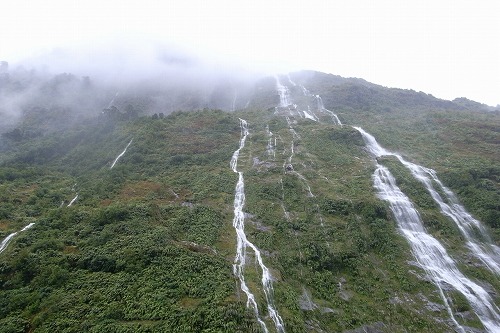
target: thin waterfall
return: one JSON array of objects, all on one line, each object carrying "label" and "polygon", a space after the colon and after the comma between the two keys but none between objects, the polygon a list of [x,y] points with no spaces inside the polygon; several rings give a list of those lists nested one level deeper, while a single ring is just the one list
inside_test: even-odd
[{"label": "thin waterfall", "polygon": [[1,253],[6,250],[7,247],[13,238],[20,232],[21,232],[25,231],[29,229],[33,226],[35,225],[35,223],[31,223],[29,224],[20,230],[20,231],[9,234],[0,244],[0,253]]},{"label": "thin waterfall", "polygon": [[126,152],[131,143],[132,143],[133,139],[132,138],[125,148],[115,159],[110,168],[111,170],[114,167],[117,162]]},{"label": "thin waterfall", "polygon": [[249,289],[245,281],[244,271],[246,259],[246,254],[247,248],[252,249],[262,273],[261,281],[269,315],[273,321],[276,331],[280,333],[285,332],[283,321],[278,312],[274,304],[274,293],[272,283],[272,277],[270,271],[264,264],[260,250],[252,242],[247,239],[244,229],[245,223],[245,216],[243,209],[245,202],[244,181],[243,172],[237,170],[237,165],[240,152],[244,147],[246,139],[249,133],[246,120],[240,119],[241,134],[239,147],[233,154],[230,164],[231,169],[238,174],[238,180],[235,191],[233,227],[235,228],[237,237],[237,245],[236,254],[233,266],[233,272],[239,279],[241,288],[247,297],[247,307],[253,310],[259,324],[266,333],[269,332],[265,322],[261,319],[257,303],[253,294]]},{"label": "thin waterfall", "polygon": [[72,206],[74,202],[78,199],[79,195],[78,196],[78,192],[75,197],[71,200],[67,206],[68,207]]},{"label": "thin waterfall", "polygon": [[343,125],[338,117],[334,112],[329,110],[324,107],[322,99],[319,95],[315,95],[316,101],[317,99],[318,109],[321,113],[322,112],[328,113],[331,117],[333,122],[338,125],[342,126]]}]

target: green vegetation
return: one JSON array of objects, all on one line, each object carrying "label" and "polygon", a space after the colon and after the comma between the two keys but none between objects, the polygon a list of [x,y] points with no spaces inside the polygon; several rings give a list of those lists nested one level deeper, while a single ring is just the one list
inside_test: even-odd
[{"label": "green vegetation", "polygon": [[[232,113],[210,110],[172,114],[168,116],[90,120],[56,131],[12,141],[0,160],[0,239],[34,221],[34,228],[18,234],[0,257],[0,332],[261,332],[255,317],[246,307],[246,299],[232,270],[237,238],[232,224],[234,193],[237,178],[228,165],[240,141],[239,116],[249,122],[250,134],[239,158],[238,169],[244,172],[246,201],[246,235],[262,252],[264,261],[273,274],[274,300],[288,332],[341,332],[372,324],[387,332],[440,332],[453,330],[439,294],[416,263],[386,204],[375,196],[372,181],[374,165],[358,132],[348,126],[341,127],[296,117],[293,134],[283,116],[273,114],[277,97],[272,79],[260,82],[248,111]],[[437,171],[442,181],[453,190],[468,209],[492,230],[497,243],[499,239],[500,165],[498,150],[500,119],[498,114],[468,111],[414,92],[384,91],[363,81],[318,78],[306,88],[322,95],[326,107],[335,111],[345,123],[361,126],[376,136],[381,144]],[[426,191],[395,158],[382,158],[378,162],[390,168],[401,188],[418,208],[427,229],[446,246],[465,274],[480,281],[488,281],[492,290],[500,290],[498,279],[485,269],[468,264],[470,258],[455,225],[442,215]],[[260,313],[270,330],[274,331],[261,285],[261,274],[249,249],[245,278],[259,306]],[[459,293],[448,292],[453,310],[465,314],[458,319],[464,325],[481,328],[476,317],[466,315],[471,308]],[[276,140],[275,154],[267,153],[267,125]],[[111,163],[132,138],[133,142],[112,170]],[[70,207],[66,206],[78,193],[78,200]],[[373,104],[361,106],[369,95]],[[293,169],[286,169],[290,156]]]}]

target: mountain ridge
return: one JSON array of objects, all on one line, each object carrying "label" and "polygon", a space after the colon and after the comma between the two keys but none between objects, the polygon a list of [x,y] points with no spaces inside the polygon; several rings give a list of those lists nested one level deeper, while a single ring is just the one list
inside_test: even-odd
[{"label": "mountain ridge", "polygon": [[[432,168],[485,225],[497,245],[499,241],[498,211],[498,130],[500,123],[497,112],[471,111],[453,102],[441,102],[425,94],[372,87],[370,83],[337,87],[338,77],[306,72],[266,78],[257,85],[247,109],[234,112],[207,110],[159,115],[160,108],[130,117],[103,114],[96,110],[95,118],[17,140],[9,136],[0,165],[2,238],[32,222],[35,226],[16,235],[0,255],[1,331],[105,331],[240,332],[281,331],[272,319],[272,309],[277,310],[287,332],[361,331],[368,329],[378,332],[490,331],[474,312],[474,308],[463,294],[449,285],[440,285],[448,300],[444,302],[430,275],[421,267],[401,233],[388,204],[377,197],[371,180],[376,167],[360,132],[350,125],[363,126],[389,149],[405,152],[402,157]],[[442,244],[464,274],[479,283],[498,305],[499,278],[471,255],[456,224],[441,213],[424,187],[395,158],[379,156],[377,162],[391,170],[398,184],[420,213],[425,229]],[[229,164],[244,135],[241,118],[248,124],[246,141],[238,155],[237,171],[243,173],[245,202],[242,209],[245,236],[259,249],[271,276],[274,306],[270,308],[259,266],[251,264],[259,257],[247,246],[244,278],[255,299],[256,316],[233,272],[239,232],[233,228],[238,178]]]}]

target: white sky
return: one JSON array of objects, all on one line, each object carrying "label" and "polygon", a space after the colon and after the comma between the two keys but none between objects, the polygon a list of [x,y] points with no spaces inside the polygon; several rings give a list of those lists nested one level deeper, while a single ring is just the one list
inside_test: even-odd
[{"label": "white sky", "polygon": [[93,62],[92,54],[114,53],[110,45],[116,45],[125,40],[133,41],[137,54],[151,42],[161,42],[205,57],[222,59],[226,63],[239,63],[258,70],[280,71],[312,69],[349,77],[359,77],[384,86],[406,88],[433,94],[437,97],[451,99],[462,96],[491,105],[500,104],[500,0],[366,0],[296,1],[180,0],[176,1],[84,0],[3,0],[0,6],[0,60],[6,60],[12,63],[30,57],[53,53],[55,48],[86,49],[90,54],[87,61]]}]

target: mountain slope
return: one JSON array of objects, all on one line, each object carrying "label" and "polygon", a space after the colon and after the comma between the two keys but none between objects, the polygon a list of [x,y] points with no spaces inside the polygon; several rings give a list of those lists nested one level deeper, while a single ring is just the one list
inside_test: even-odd
[{"label": "mountain slope", "polygon": [[[498,114],[468,109],[410,91],[395,99],[398,92],[359,81],[306,72],[259,81],[246,110],[230,113],[209,110],[175,114],[162,118],[141,117],[131,120],[102,117],[33,138],[9,142],[10,149],[3,154],[0,170],[1,221],[2,239],[32,222],[33,228],[16,234],[0,255],[1,302],[0,331],[11,332],[77,331],[158,332],[241,332],[280,331],[270,312],[277,310],[287,332],[326,332],[371,330],[375,332],[451,332],[459,328],[480,331],[485,329],[466,298],[451,286],[441,285],[448,300],[445,305],[438,289],[416,260],[388,205],[377,197],[371,176],[377,168],[360,132],[348,125],[359,125],[374,134],[385,147],[402,153],[406,158],[436,170],[438,175],[482,221],[498,245],[498,149],[500,121]],[[441,213],[426,190],[398,160],[390,157],[379,157],[377,161],[392,170],[399,185],[419,211],[428,233],[441,242],[463,273],[483,287],[498,305],[499,279],[471,254],[455,224]],[[242,209],[245,236],[258,250],[273,279],[263,284],[263,272],[254,248],[246,246],[244,280],[255,299],[255,307],[249,306],[241,281],[233,274],[239,231],[233,227],[238,178],[229,162],[239,146],[237,170],[243,174],[245,200]],[[280,105],[277,82],[288,90],[290,105]],[[241,148],[242,131],[240,118],[248,122],[248,134]],[[272,307],[265,291],[266,284],[272,286]],[[365,90],[373,89],[383,97],[367,97]],[[131,141],[125,153],[110,167]]]}]

